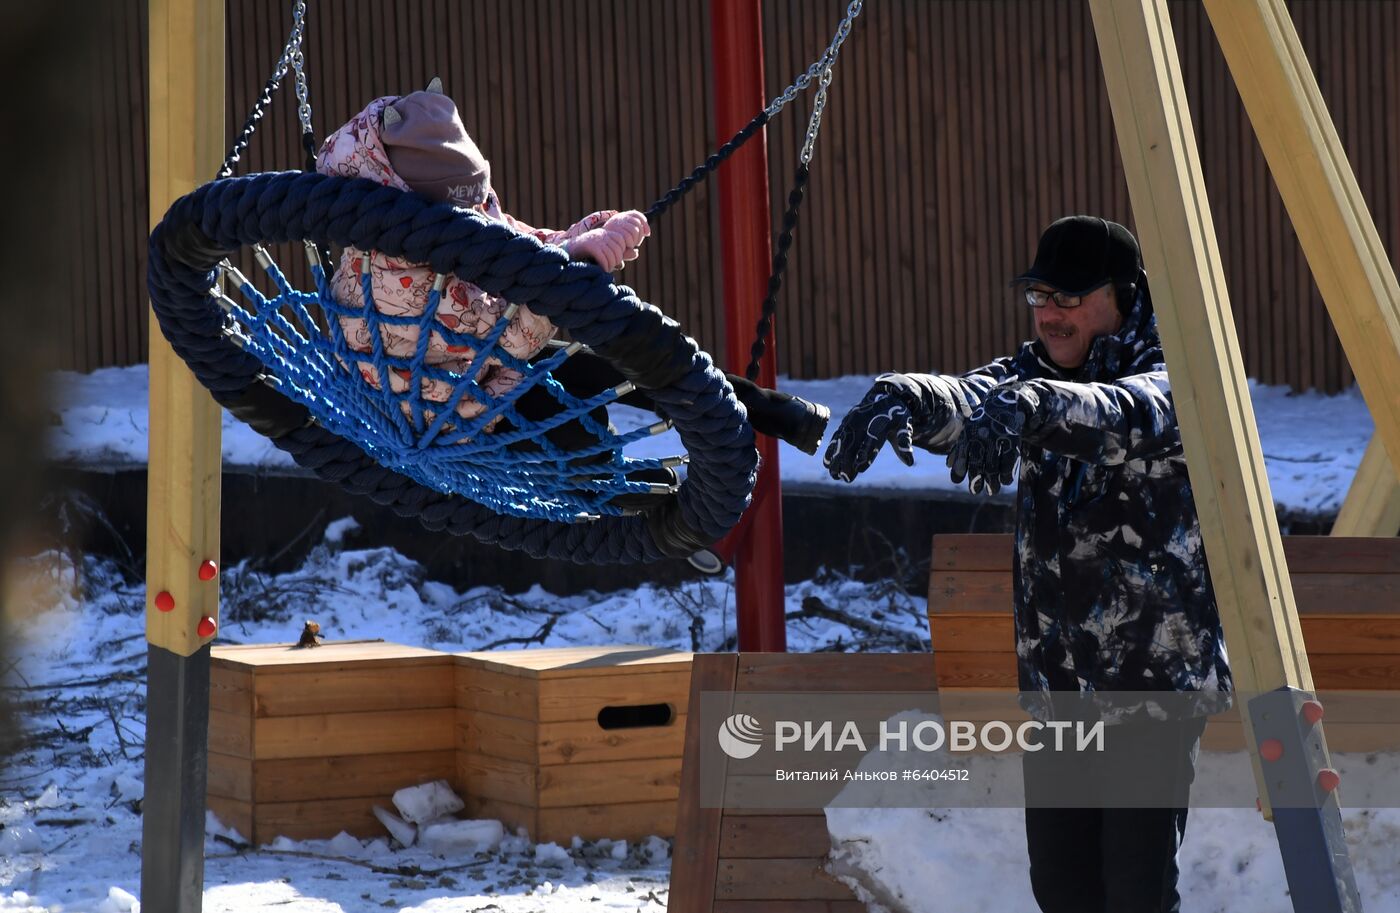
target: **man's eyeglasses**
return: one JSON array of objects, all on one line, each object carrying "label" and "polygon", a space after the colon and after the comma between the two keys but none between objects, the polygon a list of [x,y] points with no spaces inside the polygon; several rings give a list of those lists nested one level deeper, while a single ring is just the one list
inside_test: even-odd
[{"label": "man's eyeglasses", "polygon": [[1062,309],[1073,309],[1082,305],[1084,297],[1110,283],[1105,282],[1095,288],[1073,295],[1057,291],[1051,291],[1030,287],[1025,287],[1024,296],[1026,304],[1033,309],[1042,308],[1053,302],[1056,306]]}]

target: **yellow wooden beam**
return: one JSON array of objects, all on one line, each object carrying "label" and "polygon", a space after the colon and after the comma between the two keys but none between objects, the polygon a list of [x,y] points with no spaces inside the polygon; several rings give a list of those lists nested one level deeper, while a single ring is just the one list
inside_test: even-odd
[{"label": "yellow wooden beam", "polygon": [[1259,693],[1287,685],[1311,690],[1312,684],[1276,519],[1187,101],[1165,0],[1091,0],[1090,4],[1135,219],[1150,280],[1196,504],[1236,684],[1241,691]]},{"label": "yellow wooden beam", "polygon": [[[201,618],[218,619],[218,581],[200,579],[199,568],[204,561],[218,561],[221,469],[220,410],[170,348],[152,315],[150,319],[150,401],[147,537],[147,641],[182,656],[190,656],[211,639],[198,633]],[[224,0],[150,0],[149,11],[149,197],[152,228],[176,199],[212,177],[221,164],[224,148]],[[164,612],[155,606],[160,593],[170,594],[174,609]]]},{"label": "yellow wooden beam", "polygon": [[1400,531],[1400,478],[1391,462],[1379,437],[1375,435],[1369,444],[1331,532],[1332,536],[1349,537],[1393,537]]},{"label": "yellow wooden beam", "polygon": [[1284,0],[1205,0],[1207,12],[1310,267],[1376,424],[1376,432],[1400,475],[1400,285],[1377,232],[1299,39]]},{"label": "yellow wooden beam", "polygon": [[[1288,686],[1312,691],[1312,680],[1283,551],[1192,124],[1165,0],[1089,0],[1110,102],[1172,384],[1172,390],[1202,533],[1236,687],[1246,697]],[[1271,815],[1252,726],[1246,713],[1241,716],[1265,815]]]}]

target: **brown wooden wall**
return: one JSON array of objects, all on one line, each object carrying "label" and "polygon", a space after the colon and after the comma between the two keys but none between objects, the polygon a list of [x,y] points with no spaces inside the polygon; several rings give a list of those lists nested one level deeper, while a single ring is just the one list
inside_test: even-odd
[{"label": "brown wooden wall", "polygon": [[[780,307],[780,370],[798,378],[889,370],[963,370],[1010,350],[1031,325],[1004,282],[1030,261],[1040,228],[1059,215],[1088,211],[1132,224],[1090,18],[1083,0],[869,0],[838,63]],[[316,131],[323,136],[377,95],[406,93],[440,73],[492,167],[506,209],[532,224],[562,226],[598,207],[646,207],[724,139],[712,135],[708,5],[698,0],[347,0],[311,4],[307,51]],[[1342,389],[1352,379],[1205,17],[1196,0],[1172,0],[1171,9],[1242,345],[1251,377],[1301,388]],[[145,360],[145,0],[100,4],[111,42],[88,70],[96,143],[91,168],[76,176],[88,196],[90,219],[74,242],[76,271],[66,279],[75,308],[65,366],[84,370]],[[1296,0],[1294,17],[1384,242],[1394,251],[1400,223],[1400,187],[1391,162],[1400,156],[1400,64],[1389,50],[1400,41],[1400,5],[1386,0]],[[660,220],[640,262],[624,274],[642,296],[673,313],[708,350],[723,345],[715,194],[704,184]],[[290,14],[287,0],[229,0],[229,136],[237,129],[280,52]],[[764,17],[768,93],[775,96],[826,46],[846,0],[765,0]],[[768,129],[771,202],[775,223],[782,215],[811,96],[803,96]],[[297,167],[300,160],[291,95],[277,97],[245,162],[254,170]]]}]

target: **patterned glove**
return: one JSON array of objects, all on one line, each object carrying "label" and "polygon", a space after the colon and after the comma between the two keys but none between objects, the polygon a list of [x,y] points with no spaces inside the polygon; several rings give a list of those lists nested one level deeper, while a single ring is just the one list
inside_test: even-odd
[{"label": "patterned glove", "polygon": [[1038,404],[1038,398],[1022,384],[1016,383],[992,389],[978,408],[966,419],[960,438],[949,453],[947,459],[952,481],[958,485],[966,478],[973,493],[978,495],[985,487],[991,495],[1010,487],[1016,480],[1015,470],[1020,454],[1021,437],[1033,420]]},{"label": "patterned glove", "polygon": [[906,392],[898,384],[899,375],[881,375],[861,401],[848,413],[833,436],[824,457],[824,463],[832,478],[852,483],[857,475],[868,469],[887,440],[899,459],[907,466],[913,466],[913,434],[912,415]]}]

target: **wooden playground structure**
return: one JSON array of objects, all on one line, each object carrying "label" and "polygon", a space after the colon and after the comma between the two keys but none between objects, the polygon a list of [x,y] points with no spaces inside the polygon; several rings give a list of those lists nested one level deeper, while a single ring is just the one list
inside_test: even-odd
[{"label": "wooden playground structure", "polygon": [[[1217,598],[1239,692],[1295,707],[1324,687],[1397,687],[1396,534],[1400,511],[1400,290],[1282,0],[1204,0],[1208,14],[1375,424],[1377,433],[1338,523],[1338,533],[1379,538],[1340,545],[1286,543],[1278,531],[1165,0],[1089,0],[1143,254],[1153,278],[1158,321]],[[155,331],[152,335],[147,637],[150,645],[147,782],[165,784],[147,793],[142,891],[147,911],[194,911],[200,907],[206,781],[217,801],[245,803],[233,811],[254,835],[283,829],[276,816],[259,819],[256,808],[276,795],[282,775],[259,779],[260,745],[276,744],[277,716],[256,683],[269,669],[231,664],[211,681],[211,643],[218,630],[219,412]],[[936,548],[930,604],[935,657],[698,656],[675,705],[704,691],[815,690],[864,667],[852,680],[876,691],[926,687],[938,686],[1005,685],[1007,630],[1009,547],[1005,540]],[[838,885],[816,874],[822,854],[820,814],[768,816],[700,809],[694,801],[693,745],[706,733],[688,732],[683,756],[663,755],[679,780],[674,909],[803,913],[858,909]],[[1342,834],[1338,792],[1314,785],[1329,756],[1320,726],[1244,706],[1238,729],[1252,755],[1262,814],[1274,819],[1295,910],[1311,912],[1361,910]],[[153,0],[150,11],[152,220],[216,169],[223,151],[223,4]],[[425,776],[451,768],[469,794],[474,784],[539,769],[555,738],[544,731],[550,663],[502,671],[495,656],[424,663],[440,692],[452,671],[454,697],[431,696],[421,710],[456,727],[420,750],[440,755]],[[530,790],[478,795],[482,814],[516,815],[542,832],[560,834],[579,826],[574,819],[549,819],[541,779]],[[1304,763],[1284,777],[1268,775],[1256,747],[1267,736]],[[729,188],[726,206],[756,202],[753,234],[767,240],[767,194]],[[1273,815],[1279,791],[1316,790],[1317,807],[1304,814]],[[756,48],[756,0],[714,0],[748,26]],[[247,727],[248,741],[207,732],[210,704],[228,723]],[[327,673],[325,686],[338,694],[362,674],[352,663]],[[500,749],[480,727],[483,712],[501,718]],[[782,590],[769,581],[752,589],[781,612]],[[510,708],[484,703],[511,692],[505,685],[521,685]],[[738,278],[729,297],[760,297]],[[781,648],[770,631],[759,650]],[[776,487],[761,498],[776,510]],[[327,765],[328,752],[301,763]],[[608,805],[580,800],[563,808]]]}]

